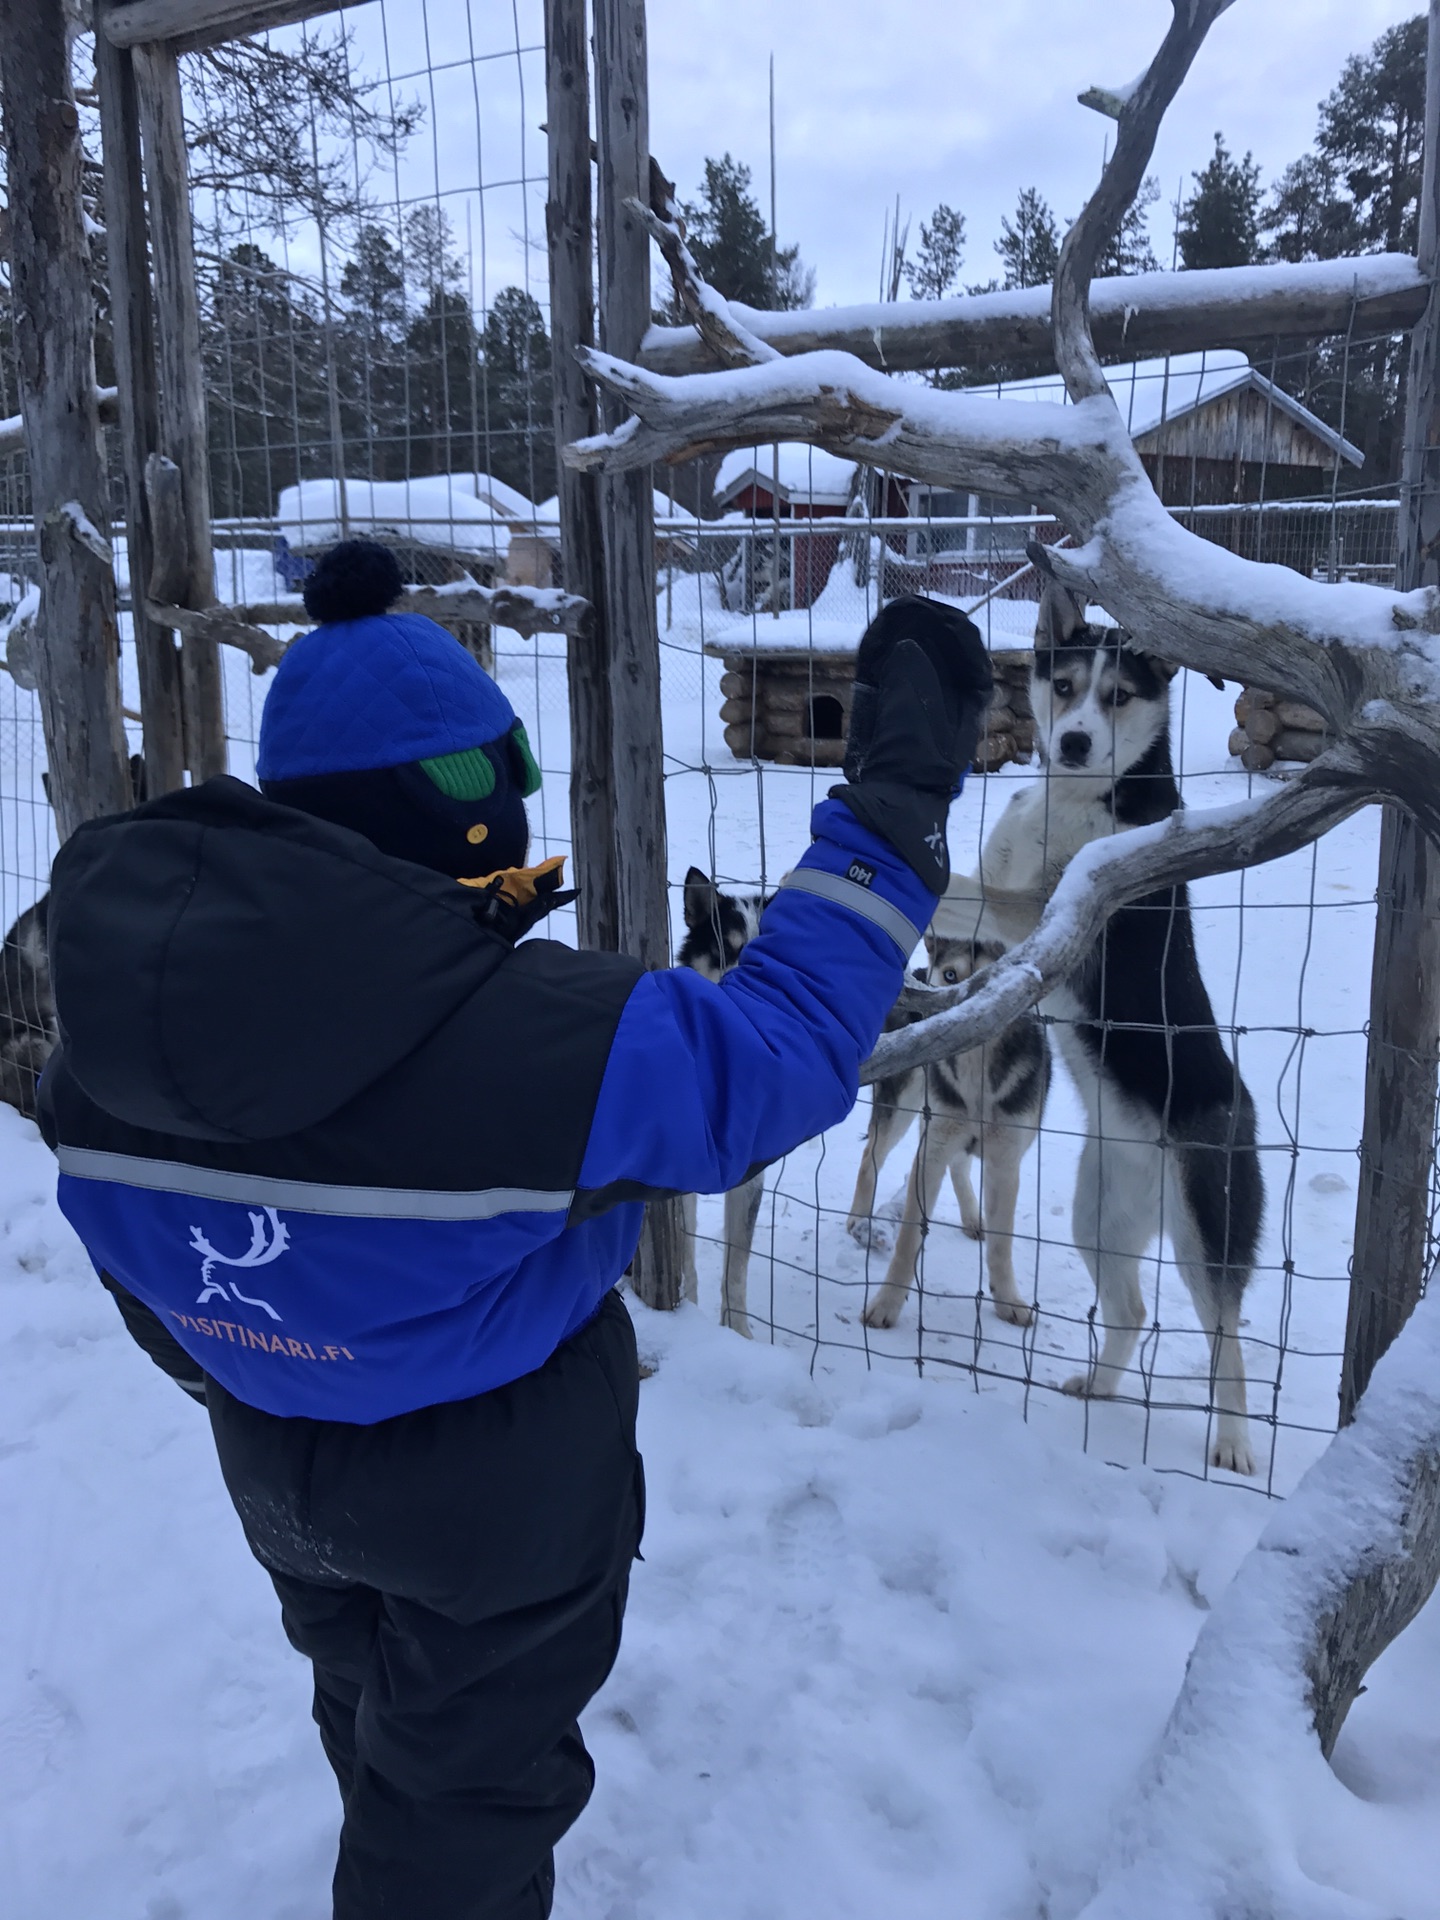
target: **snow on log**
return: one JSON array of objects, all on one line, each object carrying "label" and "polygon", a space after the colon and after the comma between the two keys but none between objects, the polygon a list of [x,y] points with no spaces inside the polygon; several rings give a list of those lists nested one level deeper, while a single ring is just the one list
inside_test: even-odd
[{"label": "snow on log", "polygon": [[[1440,1576],[1440,1288],[1432,1274],[1430,1290],[1376,1368],[1351,1425],[1341,1430],[1270,1523],[1201,1628],[1169,1723],[1124,1814],[1096,1895],[1084,1909],[1083,1920],[1215,1920],[1240,1914],[1322,1914],[1331,1920],[1373,1911],[1305,1878],[1276,1828],[1300,1796],[1320,1807],[1344,1792],[1325,1764],[1367,1669],[1421,1609]],[[1275,1782],[1293,1783],[1278,1801]]]},{"label": "snow on log", "polygon": [[[1348,332],[1355,338],[1410,330],[1424,309],[1428,289],[1414,257],[1395,253],[1307,263],[1156,273],[1098,280],[1090,287],[1090,319],[1097,349],[1105,360],[1147,357]],[[845,351],[874,368],[896,372],[1005,364],[1007,377],[1052,371],[1056,363],[1051,321],[1051,287],[955,297],[939,301],[875,302],[817,310],[769,312],[730,302],[729,316],[757,341],[787,357],[823,350]],[[651,326],[642,343],[639,363],[650,371],[672,375],[703,372],[721,365],[692,327]]]}]

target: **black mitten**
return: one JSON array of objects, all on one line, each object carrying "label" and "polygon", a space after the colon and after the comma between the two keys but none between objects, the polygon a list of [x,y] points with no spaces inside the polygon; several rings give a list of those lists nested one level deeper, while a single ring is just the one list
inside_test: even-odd
[{"label": "black mitten", "polygon": [[865,825],[889,842],[933,892],[942,892],[950,874],[944,830],[948,808],[978,743],[994,682],[989,660],[979,629],[955,608],[916,595],[889,603],[867,629],[859,648],[844,769],[848,784],[831,790]]}]

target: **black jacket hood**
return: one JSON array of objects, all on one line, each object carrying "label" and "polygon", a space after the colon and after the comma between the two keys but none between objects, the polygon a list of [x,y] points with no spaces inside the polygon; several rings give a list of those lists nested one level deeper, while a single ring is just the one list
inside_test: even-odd
[{"label": "black jacket hood", "polygon": [[103,1109],[131,1125],[196,1139],[258,1142],[293,1133],[327,1118],[403,1060],[487,980],[510,952],[508,942],[477,924],[474,895],[425,868],[387,856],[358,834],[266,799],[236,779],[220,778],[80,828],[56,857],[48,940],[65,1064],[83,1091]]}]

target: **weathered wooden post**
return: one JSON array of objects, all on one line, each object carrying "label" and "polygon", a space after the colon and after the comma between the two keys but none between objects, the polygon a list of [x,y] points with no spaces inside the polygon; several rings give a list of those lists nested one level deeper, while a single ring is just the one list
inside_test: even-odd
[{"label": "weathered wooden post", "polygon": [[[144,146],[154,268],[156,336],[159,354],[159,453],[178,469],[179,513],[172,525],[183,527],[184,555],[162,553],[168,598],[185,607],[203,609],[214,603],[208,437],[196,274],[178,56],[172,44],[158,41],[133,48]],[[223,694],[217,643],[205,636],[186,636],[181,647],[186,757],[194,781],[226,772]]]},{"label": "weathered wooden post", "polygon": [[[1407,815],[1388,805],[1383,815],[1360,1173],[1340,1409],[1341,1424],[1348,1424],[1378,1359],[1407,1320],[1420,1294],[1426,1267],[1440,1039],[1440,850]],[[1412,335],[1405,426],[1396,586],[1403,590],[1440,583],[1440,271],[1440,0],[1430,0],[1424,160],[1418,258],[1430,290],[1426,308]]]},{"label": "weathered wooden post", "polygon": [[132,627],[138,668],[147,794],[152,798],[184,784],[185,759],[180,656],[172,632],[151,620],[146,605],[154,552],[145,477],[147,460],[158,449],[159,417],[138,100],[132,53],[112,45],[103,32],[96,34],[95,55],[103,145],[107,256],[131,587]]},{"label": "weathered wooden post", "polygon": [[[612,732],[599,481],[562,464],[558,468],[562,586],[589,601],[594,612],[587,628],[566,639],[571,753],[570,801],[573,880],[578,889],[577,912],[581,947],[615,951],[621,946],[617,900]],[[597,431],[598,413],[593,386],[576,360],[577,348],[594,344],[593,246],[586,0],[545,0],[549,186],[547,214],[555,433],[557,448]]]},{"label": "weathered wooden post", "polygon": [[[605,574],[604,601],[613,728],[613,795],[620,947],[654,968],[670,963],[669,923],[652,474],[649,469],[599,478]],[[627,360],[634,360],[650,318],[649,238],[643,224],[624,204],[631,197],[648,206],[650,195],[647,48],[644,0],[594,0],[598,190],[600,347]],[[678,1202],[651,1205],[632,1277],[639,1297],[651,1306],[671,1308],[680,1300],[682,1230]]]},{"label": "weathered wooden post", "polygon": [[71,84],[66,9],[62,0],[30,0],[0,7],[0,86],[5,98],[13,293],[22,407],[41,562],[41,600],[36,667],[54,811],[62,840],[86,819],[129,805],[128,767],[119,689],[119,648],[113,568],[106,532],[106,489],[95,381],[90,253],[81,197],[82,161],[79,115]]}]

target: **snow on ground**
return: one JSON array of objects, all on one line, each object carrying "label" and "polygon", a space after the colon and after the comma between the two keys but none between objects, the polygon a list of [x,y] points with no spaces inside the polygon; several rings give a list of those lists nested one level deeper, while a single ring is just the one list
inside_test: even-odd
[{"label": "snow on ground", "polygon": [[[980,1294],[981,1256],[945,1203],[926,1250],[922,1289],[892,1334],[865,1336],[857,1315],[884,1255],[861,1253],[842,1231],[865,1113],[790,1157],[770,1178],[750,1284],[761,1337],[747,1344],[717,1329],[718,1246],[701,1247],[701,1309],[640,1318],[642,1347],[659,1365],[641,1394],[651,1516],[620,1665],[586,1719],[600,1780],[589,1814],[561,1851],[559,1920],[762,1920],[800,1912],[1064,1920],[1086,1906],[1118,1815],[1163,1726],[1201,1620],[1274,1507],[1236,1484],[1203,1482],[1205,1363],[1190,1304],[1168,1261],[1153,1264],[1147,1387],[1128,1404],[1089,1409],[1050,1390],[1087,1351],[1090,1287],[1067,1234],[1080,1113],[1061,1077],[1022,1194],[1017,1265],[1042,1308],[1032,1335],[1001,1326]],[[13,1920],[321,1920],[339,1808],[308,1717],[308,1685],[224,1497],[202,1415],[134,1349],[53,1205],[53,1165],[30,1125],[0,1107],[0,1772],[0,1911]],[[1288,1491],[1332,1428],[1354,1192],[1375,865],[1375,821],[1361,816],[1305,855],[1194,889],[1201,962],[1258,1104],[1270,1201],[1245,1333],[1264,1487]],[[1284,1920],[1333,1911],[1429,1920],[1440,1875],[1440,1616],[1433,1604],[1376,1668],[1337,1750],[1332,1793],[1276,1779],[1260,1825],[1276,1871],[1256,1880],[1300,1889]],[[717,662],[700,651],[728,625],[709,583],[677,575],[661,604],[672,897],[692,860],[738,886],[774,885],[804,843],[809,809],[834,776],[737,765],[722,746]],[[532,809],[539,851],[564,850],[568,839],[563,642],[500,634],[499,670],[547,773]],[[48,825],[38,791],[33,699],[0,684],[0,855],[11,913],[43,885]],[[1176,683],[1176,732],[1190,806],[1226,804],[1251,785],[1225,754],[1230,702],[1188,674]],[[951,826],[956,867],[967,866],[1023,769],[969,784]],[[226,653],[233,770],[248,776],[265,679]],[[701,1230],[719,1235],[719,1202],[701,1202]],[[882,1197],[904,1181],[903,1150],[881,1183]],[[860,599],[823,615],[864,624]],[[228,592],[253,593],[247,560]],[[1211,1811],[1197,1785],[1196,1831]]]}]

